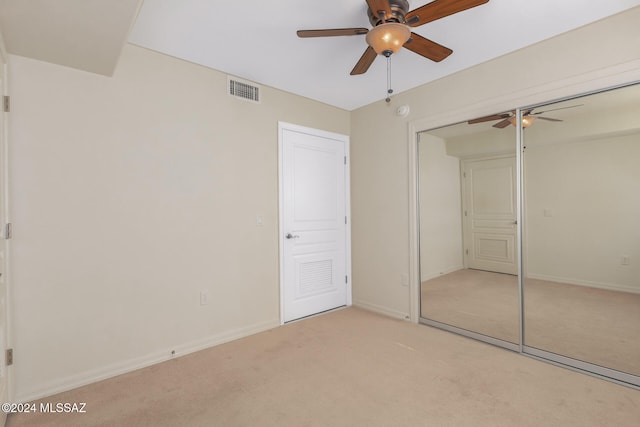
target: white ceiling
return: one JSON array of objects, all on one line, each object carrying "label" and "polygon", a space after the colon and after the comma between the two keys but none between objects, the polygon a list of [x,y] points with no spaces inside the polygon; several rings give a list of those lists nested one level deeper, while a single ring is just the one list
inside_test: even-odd
[{"label": "white ceiling", "polygon": [[[295,30],[352,27],[370,27],[366,13],[366,0],[243,0],[233,1],[205,0],[0,0],[0,26],[7,50],[11,53],[110,76],[116,66],[120,51],[126,41],[246,79],[350,110],[383,99],[386,95],[386,62],[378,57],[365,75],[349,76],[351,70],[366,48],[364,36],[299,39]],[[398,93],[606,17],[640,5],[640,0],[490,0],[487,4],[414,28],[415,32],[453,49],[453,55],[436,64],[405,49],[392,57],[392,88]],[[428,0],[409,1],[411,10],[426,4]]]},{"label": "white ceiling", "polygon": [[[299,39],[295,30],[354,27],[369,27],[366,0],[249,0],[230,2],[206,0],[145,0],[129,39],[132,43],[213,68],[242,78],[284,90],[349,110],[383,99],[386,95],[386,60],[379,56],[365,75],[349,76],[350,71],[367,47],[364,36]],[[414,28],[415,32],[453,49],[453,54],[442,62],[435,63],[404,49],[392,57],[392,87],[396,93],[401,92],[622,11],[640,5],[640,0],[490,0],[487,4]],[[409,1],[411,10],[426,4],[427,0]]]}]

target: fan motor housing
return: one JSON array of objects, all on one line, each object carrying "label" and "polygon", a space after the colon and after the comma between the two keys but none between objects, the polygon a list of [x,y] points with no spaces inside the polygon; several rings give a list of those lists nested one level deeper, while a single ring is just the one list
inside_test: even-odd
[{"label": "fan motor housing", "polygon": [[370,23],[374,27],[382,23],[388,22],[392,22],[405,23],[405,16],[409,9],[409,4],[407,0],[389,0],[389,4],[391,11],[392,16],[386,16],[382,17],[378,15],[378,11],[372,11],[369,7],[367,11]]}]

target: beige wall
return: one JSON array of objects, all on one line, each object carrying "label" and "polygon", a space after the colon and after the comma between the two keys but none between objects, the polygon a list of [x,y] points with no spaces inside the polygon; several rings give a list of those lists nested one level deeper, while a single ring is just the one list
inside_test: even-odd
[{"label": "beige wall", "polygon": [[[515,155],[516,149],[516,136],[515,127],[511,127],[504,129],[493,129],[490,131],[476,133],[469,135],[447,138],[446,143],[446,151],[447,155],[457,157],[461,159],[470,158],[486,157],[498,155],[509,154]],[[457,126],[468,126],[466,123]]]},{"label": "beige wall", "polygon": [[[14,294],[15,399],[31,399],[168,358],[172,350],[179,354],[279,325],[277,122],[283,121],[349,135],[349,112],[264,86],[261,105],[235,99],[226,94],[227,75],[133,46],[126,46],[113,79],[16,56],[9,57],[12,106],[10,126],[12,215],[14,226],[12,270]],[[209,290],[209,305],[200,306],[200,290]],[[256,227],[256,215],[263,216],[264,226]]]},{"label": "beige wall", "polygon": [[[640,216],[640,165],[640,132],[630,134],[622,134],[571,142],[526,146],[524,172],[526,229],[525,242],[525,267],[526,277],[640,293],[640,228],[637,223]],[[629,257],[629,265],[622,265],[622,257]]]},{"label": "beige wall", "polygon": [[[576,30],[395,96],[389,105],[382,100],[352,112],[352,132],[351,137],[353,290],[355,303],[395,316],[417,318],[417,293],[417,222],[415,217],[416,189],[415,132],[518,107],[626,82],[640,79],[640,7]],[[412,113],[406,118],[396,117],[395,112],[399,105],[409,105]],[[411,287],[402,286],[401,275],[411,276]]]},{"label": "beige wall", "polygon": [[444,139],[421,132],[419,140],[419,188],[420,236],[420,282],[461,269],[464,265],[463,254],[461,180],[460,173],[460,159],[447,154],[446,143]]}]

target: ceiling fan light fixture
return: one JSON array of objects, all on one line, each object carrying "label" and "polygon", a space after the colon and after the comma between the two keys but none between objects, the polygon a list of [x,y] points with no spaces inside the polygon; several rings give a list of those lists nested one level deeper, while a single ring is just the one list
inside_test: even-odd
[{"label": "ceiling fan light fixture", "polygon": [[366,42],[374,49],[376,53],[387,57],[398,52],[409,39],[411,35],[411,30],[407,25],[392,22],[390,23],[384,23],[380,24],[369,31],[366,36]]},{"label": "ceiling fan light fixture", "polygon": [[[523,128],[527,128],[532,125],[536,118],[535,116],[526,116],[522,117],[522,126]],[[516,126],[517,121],[515,116],[509,119],[509,120],[513,126]]]}]

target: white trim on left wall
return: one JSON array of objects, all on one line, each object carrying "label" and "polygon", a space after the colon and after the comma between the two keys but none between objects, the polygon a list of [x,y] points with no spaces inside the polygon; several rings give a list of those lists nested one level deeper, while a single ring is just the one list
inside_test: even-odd
[{"label": "white trim on left wall", "polygon": [[[0,218],[2,219],[0,226],[3,230],[0,234],[2,241],[4,257],[0,260],[3,264],[3,276],[5,295],[5,310],[0,315],[4,316],[5,328],[5,333],[2,339],[4,348],[0,348],[2,355],[0,359],[5,365],[2,369],[2,373],[6,378],[6,388],[4,398],[9,402],[14,401],[14,378],[13,367],[6,365],[6,350],[13,348],[13,325],[12,321],[13,303],[11,273],[11,242],[4,233],[8,233],[8,224],[11,223],[10,208],[9,175],[9,112],[0,111],[3,117],[0,139],[0,160],[2,164],[0,168],[2,175],[0,180],[2,187],[0,191],[4,197],[0,198],[2,202]],[[9,58],[2,35],[0,33],[0,67],[2,67],[2,75],[0,91],[0,98],[4,105],[4,96],[9,96],[9,72],[8,68]]]},{"label": "white trim on left wall", "polygon": [[83,372],[43,384],[35,390],[31,390],[24,394],[16,396],[15,402],[20,403],[29,402],[110,378],[144,368],[189,354],[259,333],[280,326],[279,319],[273,319],[265,322],[261,322],[216,334],[184,344],[154,352],[142,357],[132,359],[119,363],[112,364],[93,370]]}]

